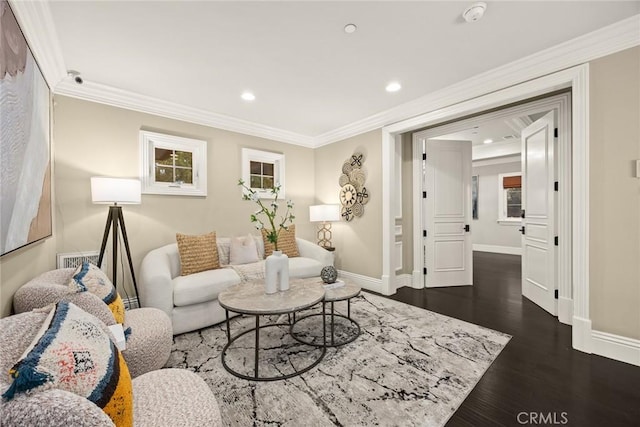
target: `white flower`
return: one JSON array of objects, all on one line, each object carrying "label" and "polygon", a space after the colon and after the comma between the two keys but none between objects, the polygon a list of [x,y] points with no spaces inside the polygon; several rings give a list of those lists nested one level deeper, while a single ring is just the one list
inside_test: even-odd
[{"label": "white flower", "polygon": [[259,221],[256,225],[256,229],[260,230],[264,228],[264,225],[260,222]]}]

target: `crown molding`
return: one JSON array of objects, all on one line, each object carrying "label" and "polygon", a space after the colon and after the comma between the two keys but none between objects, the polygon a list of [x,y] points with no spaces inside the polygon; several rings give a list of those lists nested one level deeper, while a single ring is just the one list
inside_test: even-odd
[{"label": "crown molding", "polygon": [[50,88],[55,88],[57,84],[66,77],[67,72],[55,27],[48,3],[44,1],[27,1],[9,0],[9,3],[16,18],[34,56]]},{"label": "crown molding", "polygon": [[451,105],[568,68],[639,45],[640,41],[640,14],[638,14],[600,29],[472,77],[401,105],[315,137],[315,146],[318,147],[336,142],[428,112],[445,105]]},{"label": "crown molding", "polygon": [[244,134],[306,147],[313,148],[314,142],[312,137],[232,117],[155,98],[92,82],[86,82],[81,85],[65,80],[57,85],[54,91],[55,95],[62,95],[155,115]]},{"label": "crown molding", "polygon": [[584,63],[640,44],[640,14],[631,17],[595,31],[470,78],[393,108],[373,115],[317,136],[309,136],[179,104],[87,81],[81,87],[66,79],[67,72],[49,6],[46,1],[29,1],[9,0],[12,8],[47,81],[54,93],[128,109],[157,115],[212,127],[311,148],[316,148],[336,142],[428,112],[443,105],[450,105],[548,74]]}]

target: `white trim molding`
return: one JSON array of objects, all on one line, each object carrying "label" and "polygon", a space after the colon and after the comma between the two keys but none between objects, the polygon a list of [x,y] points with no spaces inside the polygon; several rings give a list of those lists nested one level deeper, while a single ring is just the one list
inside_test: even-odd
[{"label": "white trim molding", "polygon": [[592,347],[593,353],[602,356],[637,366],[640,366],[640,340],[594,330],[591,335],[592,341]]},{"label": "white trim molding", "polygon": [[475,160],[472,161],[472,167],[480,167],[493,165],[513,163],[521,163],[521,154],[519,153],[515,155],[500,157],[494,157],[485,159]]},{"label": "white trim molding", "polygon": [[54,94],[67,96],[117,107],[206,126],[239,133],[311,148],[315,147],[313,138],[296,133],[212,112],[123,90],[92,82],[86,81],[81,85],[76,84],[71,81],[63,81],[55,87]]},{"label": "white trim molding", "polygon": [[67,71],[49,5],[47,1],[27,1],[9,0],[11,8],[19,24],[33,54],[51,90],[54,91],[56,85],[67,77]]},{"label": "white trim molding", "polygon": [[574,306],[573,300],[570,296],[560,295],[558,301],[558,318],[559,322],[564,323],[562,324],[572,325],[573,319],[573,304]]},{"label": "white trim molding", "polygon": [[[504,84],[501,88],[498,80],[491,86],[485,86],[489,91],[476,96],[476,89],[470,90],[465,101],[461,102],[435,104],[431,111],[382,128],[382,170],[393,170],[395,160],[389,147],[393,146],[393,140],[403,133],[427,127],[433,127],[440,123],[453,121],[460,118],[565,89],[571,89],[571,135],[573,142],[570,153],[572,167],[568,170],[564,169],[563,174],[571,174],[571,187],[565,187],[564,195],[571,209],[564,224],[571,224],[570,230],[564,229],[559,241],[572,242],[564,248],[573,248],[567,256],[571,259],[571,269],[558,270],[562,280],[559,286],[559,296],[573,300],[573,345],[575,349],[589,353],[591,346],[591,325],[589,317],[589,195],[589,145],[588,122],[589,95],[588,86],[588,63],[572,68],[563,70],[510,86],[509,82],[527,75],[526,73],[509,76],[502,76]],[[383,253],[390,250],[388,246],[392,235],[384,235],[391,226],[392,208],[389,204],[383,203]],[[383,276],[393,271],[393,265],[383,256]],[[453,100],[462,94],[452,93],[448,100]],[[420,205],[420,200],[414,200],[414,208]],[[416,214],[414,210],[414,227],[416,222]],[[391,190],[383,186],[383,192]],[[416,254],[414,249],[414,264]],[[562,283],[563,277],[566,283]]]},{"label": "white trim molding", "polygon": [[[572,344],[573,348],[587,353],[592,353],[592,341],[591,337],[592,329],[592,323],[590,319],[584,318],[574,314],[572,320]],[[576,304],[574,300],[574,309]]]},{"label": "white trim molding", "polygon": [[49,85],[54,93],[128,109],[292,144],[315,148],[335,142],[385,126],[398,121],[510,86],[599,58],[640,44],[640,13],[592,32],[480,74],[412,101],[373,115],[320,135],[308,136],[212,112],[194,108],[86,81],[82,86],[75,84],[68,78],[60,44],[48,2],[10,0],[10,4]]},{"label": "white trim molding", "polygon": [[494,245],[477,244],[473,244],[473,251],[494,253],[516,255],[522,255],[522,247],[514,247]]},{"label": "white trim molding", "polygon": [[349,272],[342,270],[338,270],[338,277],[346,279],[360,286],[364,289],[379,293],[381,293],[382,287],[382,281],[371,277]]},{"label": "white trim molding", "polygon": [[640,44],[640,14],[638,14],[592,32],[480,74],[417,99],[318,136],[314,139],[316,147],[336,142],[415,116],[476,97],[565,69],[589,62],[594,59],[633,47]]},{"label": "white trim molding", "polygon": [[398,289],[402,287],[411,287],[412,285],[412,275],[410,274],[400,274],[396,276],[395,280],[396,284],[395,283],[396,289]]}]

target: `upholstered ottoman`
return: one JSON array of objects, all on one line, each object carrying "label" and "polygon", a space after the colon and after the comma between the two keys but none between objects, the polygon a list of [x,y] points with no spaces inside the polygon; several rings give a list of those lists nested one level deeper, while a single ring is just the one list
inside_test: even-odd
[{"label": "upholstered ottoman", "polygon": [[[154,308],[141,308],[125,311],[124,329],[130,328],[130,332],[127,338],[126,347],[123,354],[133,378],[150,371],[162,368],[168,360],[171,351],[173,332],[170,318],[161,310]],[[13,302],[15,312],[20,313],[43,307],[61,300],[72,302],[100,319],[107,325],[116,324],[113,316],[105,303],[97,296],[89,292],[71,293],[67,285],[76,269],[70,268],[47,271],[28,282],[15,292]]]},{"label": "upholstered ottoman", "polygon": [[163,367],[168,360],[171,352],[173,334],[171,320],[163,311],[153,308],[140,308],[126,311],[124,328],[131,328],[126,343],[126,349],[123,354],[133,378],[143,374]]}]

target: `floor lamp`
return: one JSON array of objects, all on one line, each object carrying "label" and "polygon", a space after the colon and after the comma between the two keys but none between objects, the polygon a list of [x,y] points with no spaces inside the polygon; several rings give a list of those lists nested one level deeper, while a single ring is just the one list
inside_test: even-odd
[{"label": "floor lamp", "polygon": [[113,229],[112,242],[112,260],[113,282],[115,288],[117,284],[117,259],[118,237],[118,228],[121,228],[125,248],[138,307],[141,307],[128,240],[121,204],[141,204],[141,184],[139,180],[133,179],[114,178],[106,177],[91,177],[91,186],[92,202],[95,204],[109,204],[109,211],[106,224],[98,261],[98,266],[101,266],[105,251],[110,230]]},{"label": "floor lamp", "polygon": [[339,221],[341,217],[340,214],[340,209],[339,205],[315,205],[310,207],[310,222],[322,222],[322,226],[318,229],[318,245],[321,246],[330,251],[334,250],[331,243],[332,234],[331,229],[331,223],[329,222]]}]

